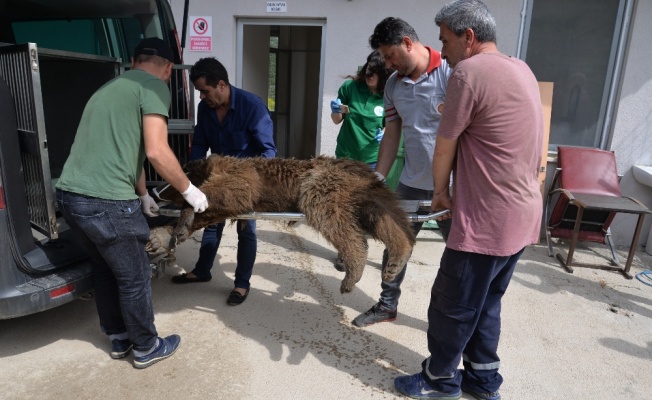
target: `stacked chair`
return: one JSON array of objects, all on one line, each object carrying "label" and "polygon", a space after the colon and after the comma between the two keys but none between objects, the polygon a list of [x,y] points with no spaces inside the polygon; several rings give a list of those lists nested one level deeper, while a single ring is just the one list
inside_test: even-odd
[{"label": "stacked chair", "polygon": [[[553,257],[552,238],[569,239],[569,247],[566,259],[558,252],[557,258],[563,268],[569,272],[573,272],[572,266],[594,268],[621,272],[628,280],[633,278],[629,272],[639,238],[645,215],[651,211],[639,201],[621,195],[614,152],[591,148],[558,146],[558,165],[546,197],[545,208],[546,238],[550,257]],[[610,233],[610,225],[617,213],[626,213],[638,215],[636,226],[625,267],[621,267],[619,258]],[[585,241],[608,244],[611,250],[612,258],[609,265],[578,263],[573,258],[578,241]]]}]

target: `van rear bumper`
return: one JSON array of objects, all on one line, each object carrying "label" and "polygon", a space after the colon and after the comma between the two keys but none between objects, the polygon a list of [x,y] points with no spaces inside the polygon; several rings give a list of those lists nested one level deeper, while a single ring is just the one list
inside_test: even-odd
[{"label": "van rear bumper", "polygon": [[91,266],[89,262],[84,262],[62,271],[34,279],[10,289],[0,292],[0,319],[6,319],[24,316],[53,308],[76,299],[92,290],[93,286],[91,271]]}]

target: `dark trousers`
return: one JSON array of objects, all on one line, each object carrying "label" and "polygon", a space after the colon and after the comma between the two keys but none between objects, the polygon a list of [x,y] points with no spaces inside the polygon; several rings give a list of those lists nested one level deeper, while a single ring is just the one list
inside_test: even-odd
[{"label": "dark trousers", "polygon": [[[256,220],[238,220],[236,223],[238,238],[237,259],[234,286],[239,288],[250,289],[250,281],[256,257],[257,247],[256,224]],[[204,229],[200,250],[199,258],[192,273],[202,279],[208,279],[212,277],[211,272],[220,243],[225,225],[225,223],[218,224],[209,226]]]},{"label": "dark trousers", "polygon": [[[501,299],[507,289],[517,262],[522,254],[524,249],[511,256],[499,257],[458,251],[446,248],[442,257],[440,268],[432,288],[428,315],[429,325],[427,334],[430,356],[422,363],[424,379],[436,390],[448,393],[456,392],[463,382],[464,387],[482,393],[498,391],[503,380],[498,371],[500,362],[497,352],[501,326]],[[457,370],[461,357],[463,361],[464,370]]]},{"label": "dark trousers", "polygon": [[[399,300],[401,293],[401,284],[405,277],[408,266],[407,263],[404,268],[396,277],[392,282],[381,281],[381,293],[379,301],[382,307],[388,310],[395,310],[398,306]],[[403,200],[432,200],[433,196],[433,191],[414,188],[399,183],[396,189],[397,195]],[[445,242],[446,241],[451,228],[452,221],[449,219],[442,221],[438,221],[438,226]],[[423,222],[416,222],[410,225],[416,237],[423,225]],[[382,265],[384,270],[387,263],[387,250],[384,250]]]},{"label": "dark trousers", "polygon": [[57,190],[57,200],[59,209],[68,225],[79,237],[81,244],[92,258],[95,298],[101,329],[108,335],[127,332],[136,350],[147,351],[156,344],[157,333],[154,322],[151,287],[151,269],[145,247],[149,237],[149,227],[141,211],[140,200],[115,201],[89,197],[65,191]]}]

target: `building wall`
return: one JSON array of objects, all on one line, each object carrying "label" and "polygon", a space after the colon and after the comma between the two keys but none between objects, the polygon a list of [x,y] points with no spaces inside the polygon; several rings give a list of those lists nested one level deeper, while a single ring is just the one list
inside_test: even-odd
[{"label": "building wall", "polygon": [[623,175],[629,171],[632,164],[652,165],[652,74],[649,69],[652,64],[652,53],[649,49],[649,39],[652,35],[652,1],[644,0],[638,0],[635,5],[630,38],[623,69],[624,73],[617,110],[614,123],[614,131],[610,148],[616,152],[619,173]]},{"label": "building wall", "polygon": [[[212,16],[213,51],[209,53],[184,51],[185,64],[192,64],[201,57],[214,56],[224,63],[232,81],[236,83],[236,21],[240,18],[325,19],[325,54],[321,103],[321,116],[316,149],[317,154],[334,155],[339,127],[333,124],[330,118],[329,102],[336,97],[344,76],[354,73],[364,62],[369,52],[368,39],[377,23],[387,16],[396,16],[404,19],[414,27],[423,43],[439,50],[438,29],[434,23],[435,14],[449,0],[417,0],[398,2],[391,0],[335,0],[329,1],[287,0],[287,13],[266,13],[266,1],[260,0],[217,1],[211,0],[192,0],[188,16]],[[648,38],[652,36],[652,0],[635,0],[632,28],[623,67],[623,77],[614,118],[610,148],[616,152],[619,173],[623,175],[622,190],[625,195],[635,195],[648,206],[652,206],[652,188],[640,186],[631,176],[631,165],[636,164],[652,165],[652,75],[649,71],[652,60]],[[484,0],[497,21],[499,50],[508,55],[516,55],[520,36],[523,0]],[[617,218],[612,226],[613,236],[617,244],[630,244],[633,227],[630,218]],[[170,0],[176,21],[182,21],[184,0]],[[652,218],[648,218],[642,233],[640,243],[646,243]],[[553,170],[555,165],[551,164],[548,170]],[[178,26],[180,38],[182,28]]]},{"label": "building wall", "polygon": [[[610,149],[615,151],[619,174],[623,175],[621,182],[621,190],[623,194],[637,199],[652,210],[652,187],[644,186],[634,179],[631,168],[633,164],[652,165],[652,74],[649,69],[652,64],[652,53],[649,49],[649,39],[652,35],[652,1],[640,0],[635,3],[630,37],[623,67],[623,78],[614,119],[614,129]],[[628,215],[617,215],[611,227],[613,236],[617,244],[624,245],[631,243],[636,217]],[[642,228],[639,244],[643,246],[647,241],[648,235],[652,234],[652,216],[648,216]],[[651,254],[652,249],[645,249]]]},{"label": "building wall", "polygon": [[[334,155],[339,126],[334,125],[330,118],[329,100],[336,98],[338,88],[344,81],[343,77],[356,72],[358,67],[364,63],[371,50],[368,44],[368,39],[377,23],[387,16],[401,17],[415,28],[421,42],[438,50],[442,47],[438,39],[439,30],[434,23],[434,16],[447,1],[441,0],[416,0],[401,2],[390,0],[334,0],[330,1],[288,0],[286,13],[267,13],[265,0],[241,0],[235,1],[191,0],[188,16],[212,16],[213,49],[211,53],[184,51],[184,62],[190,65],[202,57],[215,56],[224,64],[232,82],[236,82],[236,22],[238,17],[255,18],[267,18],[326,19],[324,74],[320,137],[316,150],[321,154]],[[498,23],[498,42],[500,50],[509,55],[515,55],[518,41],[522,0],[487,0],[486,2]],[[182,21],[184,0],[170,0],[176,21]],[[178,26],[180,39],[182,26]]]}]

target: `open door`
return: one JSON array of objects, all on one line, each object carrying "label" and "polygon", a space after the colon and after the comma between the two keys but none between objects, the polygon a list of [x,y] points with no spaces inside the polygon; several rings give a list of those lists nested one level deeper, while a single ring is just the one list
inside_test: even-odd
[{"label": "open door", "polygon": [[54,241],[58,236],[50,170],[49,153],[47,143],[41,86],[40,69],[37,46],[33,43],[0,47],[0,73],[11,91],[19,117],[17,121],[21,150],[22,166],[24,174],[30,220],[34,228]]},{"label": "open door", "polygon": [[261,97],[268,105],[274,124],[274,137],[278,152],[277,157],[289,158],[309,159],[319,154],[319,131],[321,111],[320,105],[323,80],[324,33],[325,21],[313,20],[308,21],[275,19],[239,19],[238,24],[238,60],[236,79],[234,84]]}]

